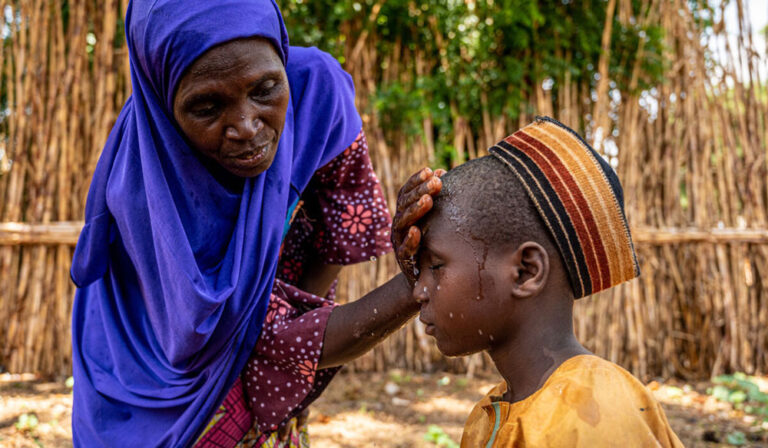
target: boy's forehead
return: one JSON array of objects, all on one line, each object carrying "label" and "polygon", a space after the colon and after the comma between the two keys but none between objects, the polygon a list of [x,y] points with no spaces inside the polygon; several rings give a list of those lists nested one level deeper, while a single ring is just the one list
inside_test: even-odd
[{"label": "boy's forehead", "polygon": [[424,244],[428,244],[442,241],[446,238],[452,237],[455,233],[460,232],[457,219],[451,213],[451,207],[446,207],[446,202],[436,203],[434,208],[425,218],[421,228]]}]

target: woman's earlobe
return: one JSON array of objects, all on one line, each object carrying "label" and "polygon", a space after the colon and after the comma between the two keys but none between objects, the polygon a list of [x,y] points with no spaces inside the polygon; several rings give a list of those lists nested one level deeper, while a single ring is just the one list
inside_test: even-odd
[{"label": "woman's earlobe", "polygon": [[512,278],[511,291],[514,296],[521,299],[533,297],[537,295],[544,290],[549,279],[550,268],[549,255],[547,251],[539,244],[532,241],[528,241],[518,246],[511,257],[512,265],[510,267],[512,271]]}]

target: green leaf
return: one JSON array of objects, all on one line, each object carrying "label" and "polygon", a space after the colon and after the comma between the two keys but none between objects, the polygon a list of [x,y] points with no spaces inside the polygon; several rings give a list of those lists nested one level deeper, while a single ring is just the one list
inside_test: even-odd
[{"label": "green leaf", "polygon": [[30,414],[26,413],[19,416],[15,425],[16,428],[21,431],[32,431],[37,428],[39,422],[37,416],[34,414]]},{"label": "green leaf", "polygon": [[737,391],[732,391],[729,395],[727,401],[728,401],[734,404],[740,404],[747,400],[747,394],[744,392],[740,390],[735,390]]},{"label": "green leaf", "polygon": [[719,385],[712,388],[708,389],[708,393],[720,401],[728,401],[731,392],[729,388]]},{"label": "green leaf", "polygon": [[728,434],[726,438],[726,442],[731,445],[739,446],[747,444],[746,436],[743,432],[739,431],[735,431],[729,434]]},{"label": "green leaf", "polygon": [[439,447],[452,448],[459,448],[459,445],[454,441],[444,431],[440,426],[432,424],[428,426],[427,433],[423,436],[424,440],[431,442],[435,444]]}]

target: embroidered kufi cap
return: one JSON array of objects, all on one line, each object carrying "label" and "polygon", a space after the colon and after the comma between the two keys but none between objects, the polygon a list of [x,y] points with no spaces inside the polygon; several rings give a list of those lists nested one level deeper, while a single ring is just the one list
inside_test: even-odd
[{"label": "embroidered kufi cap", "polygon": [[623,191],[617,175],[610,165],[574,131],[557,121],[547,117],[537,117],[535,122],[517,131],[489,149],[490,153],[504,163],[522,183],[557,245],[568,273],[575,298],[584,297],[637,277],[640,272],[624,210]]}]

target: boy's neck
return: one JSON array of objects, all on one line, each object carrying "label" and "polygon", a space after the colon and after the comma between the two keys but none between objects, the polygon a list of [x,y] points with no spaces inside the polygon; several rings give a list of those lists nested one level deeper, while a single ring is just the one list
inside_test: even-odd
[{"label": "boy's neck", "polygon": [[502,397],[505,401],[516,402],[526,398],[541,388],[549,377],[563,362],[577,355],[590,354],[578,341],[573,332],[572,313],[568,313],[568,319],[563,319],[562,313],[559,317],[550,315],[548,319],[529,319],[528,324],[516,329],[514,336],[488,352],[507,384],[507,393]]}]

